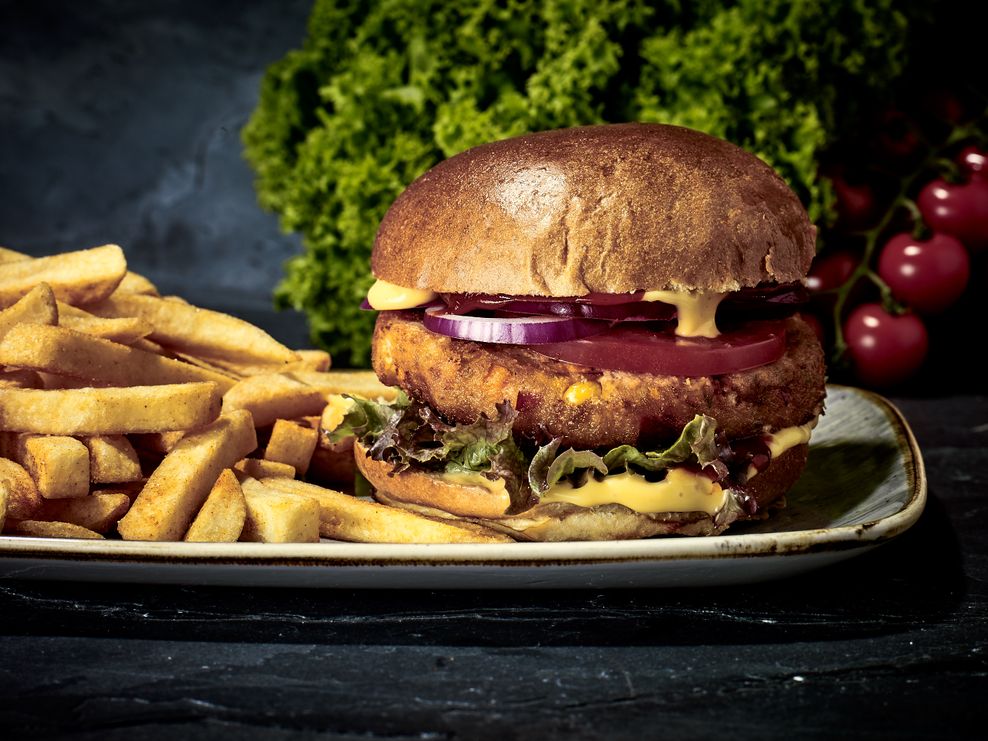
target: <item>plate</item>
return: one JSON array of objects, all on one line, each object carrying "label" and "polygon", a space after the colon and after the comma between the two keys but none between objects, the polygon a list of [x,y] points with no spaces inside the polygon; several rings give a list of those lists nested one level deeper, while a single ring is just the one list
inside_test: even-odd
[{"label": "plate", "polygon": [[663,538],[639,541],[470,545],[387,545],[328,542],[307,544],[208,544],[44,539],[0,536],[0,577],[208,585],[349,588],[586,588],[708,586],[759,582],[793,575],[860,555],[904,532],[917,520],[925,504],[927,487],[921,454],[905,419],[889,401],[875,394],[850,387],[828,386],[827,410],[813,436],[807,470],[787,497],[787,507],[764,521],[736,526],[729,535],[701,538]]}]

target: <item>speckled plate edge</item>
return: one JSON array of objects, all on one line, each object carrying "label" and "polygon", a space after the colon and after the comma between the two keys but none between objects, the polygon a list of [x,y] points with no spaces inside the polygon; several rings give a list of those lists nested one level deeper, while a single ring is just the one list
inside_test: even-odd
[{"label": "speckled plate edge", "polygon": [[884,397],[857,388],[832,386],[880,408],[889,421],[904,461],[908,495],[901,509],[889,516],[850,525],[820,529],[739,534],[704,538],[672,538],[631,541],[470,545],[389,545],[323,542],[316,544],[209,544],[74,540],[0,536],[0,578],[24,578],[229,585],[402,588],[699,586],[760,581],[794,574],[858,555],[899,535],[916,522],[925,507],[927,492],[926,470],[915,438],[901,412]]}]

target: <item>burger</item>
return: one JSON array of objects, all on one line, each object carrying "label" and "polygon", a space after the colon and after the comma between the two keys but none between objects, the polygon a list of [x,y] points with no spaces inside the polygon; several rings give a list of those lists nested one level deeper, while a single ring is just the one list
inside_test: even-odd
[{"label": "burger", "polygon": [[354,434],[356,465],[379,501],[433,516],[471,521],[523,540],[608,540],[670,535],[717,535],[736,522],[764,517],[783,500],[805,467],[810,434],[824,406],[825,363],[818,337],[798,312],[806,297],[803,284],[814,252],[815,230],[799,200],[774,171],[757,157],[726,141],[690,129],[660,124],[619,124],[546,131],[478,146],[444,161],[414,181],[394,202],[377,231],[371,265],[375,280],[364,306],[378,312],[372,347],[373,366],[381,381],[402,391],[390,405],[350,397],[340,402],[336,440]]}]

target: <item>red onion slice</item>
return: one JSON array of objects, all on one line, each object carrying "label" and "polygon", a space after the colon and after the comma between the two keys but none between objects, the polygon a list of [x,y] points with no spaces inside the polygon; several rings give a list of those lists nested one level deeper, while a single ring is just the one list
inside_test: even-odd
[{"label": "red onion slice", "polygon": [[497,308],[500,312],[536,315],[544,315],[613,321],[626,321],[645,322],[670,320],[676,317],[676,308],[672,305],[660,302],[646,302],[642,301],[608,304],[597,304],[581,303],[513,301]]},{"label": "red onion slice", "polygon": [[423,322],[428,330],[454,338],[487,343],[528,345],[564,342],[596,334],[607,329],[609,323],[590,320],[548,316],[500,317],[478,317],[447,313],[443,308],[437,307],[425,310]]}]

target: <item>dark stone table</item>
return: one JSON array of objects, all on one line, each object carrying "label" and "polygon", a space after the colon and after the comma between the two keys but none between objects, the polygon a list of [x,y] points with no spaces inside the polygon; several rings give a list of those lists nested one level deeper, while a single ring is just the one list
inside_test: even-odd
[{"label": "dark stone table", "polygon": [[90,739],[242,737],[295,738],[322,732],[345,738],[622,738],[739,736],[753,738],[982,738],[981,705],[988,691],[988,397],[898,401],[917,432],[928,468],[931,500],[915,528],[877,551],[795,579],[728,589],[603,591],[391,592],[0,582],[0,726],[15,737],[64,735]]},{"label": "dark stone table", "polygon": [[[0,582],[0,739],[70,736],[78,739],[310,737],[320,732],[342,738],[780,738],[950,738],[983,736],[982,703],[988,695],[988,404],[978,363],[945,361],[952,382],[932,387],[967,396],[899,399],[923,446],[931,481],[929,507],[913,530],[875,552],[797,579],[731,589],[540,592],[377,592]],[[300,42],[309,3],[172,0],[69,3],[0,1],[0,244],[39,254],[115,241],[123,245],[133,266],[197,303],[238,312],[296,346],[305,340],[298,317],[271,314],[269,296],[284,260],[300,247],[296,238],[279,234],[275,218],[257,209],[236,134],[254,105],[262,69]]]}]

